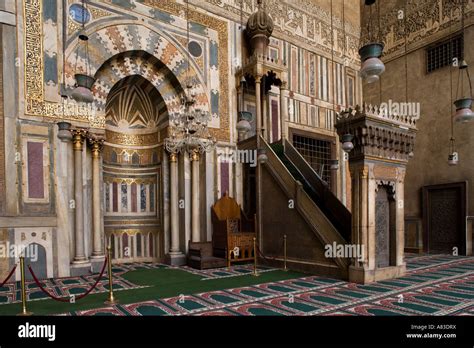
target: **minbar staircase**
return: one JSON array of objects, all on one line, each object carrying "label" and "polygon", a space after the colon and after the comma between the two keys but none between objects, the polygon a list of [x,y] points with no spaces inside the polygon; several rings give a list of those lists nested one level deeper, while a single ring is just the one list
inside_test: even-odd
[{"label": "minbar staircase", "polygon": [[[283,256],[283,238],[287,235],[287,264],[290,269],[335,277],[347,280],[350,260],[342,257],[326,257],[325,250],[326,245],[345,245],[351,241],[351,214],[330,190],[327,185],[289,142],[269,144],[260,137],[260,147],[266,150],[268,160],[261,168],[262,212],[261,212],[263,228],[259,239],[261,251],[266,258],[266,262],[275,266],[282,266]],[[244,142],[239,148],[256,148],[256,137]]]},{"label": "minbar staircase", "polygon": [[331,223],[346,241],[350,243],[351,237],[351,213],[330,189],[328,185],[315,171],[290,142],[284,139],[284,146],[281,142],[277,142],[270,145],[281,161],[292,175],[294,179],[301,182],[305,191],[313,201],[326,216]]}]

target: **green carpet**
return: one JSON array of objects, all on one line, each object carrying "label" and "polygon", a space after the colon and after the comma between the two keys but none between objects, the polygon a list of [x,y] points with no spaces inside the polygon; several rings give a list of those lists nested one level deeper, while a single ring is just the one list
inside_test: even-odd
[{"label": "green carpet", "polygon": [[[201,276],[177,269],[172,269],[163,268],[159,269],[142,269],[128,272],[121,277],[137,285],[150,286],[146,288],[133,289],[114,292],[115,297],[119,300],[120,304],[127,304],[177,296],[181,295],[187,295],[210,291],[241,287],[282,280],[296,278],[304,276],[303,274],[295,272],[274,271],[262,273],[257,277],[250,275],[237,276],[228,278],[203,280]],[[28,310],[37,315],[45,315],[69,312],[104,307],[104,302],[107,297],[106,293],[88,295],[74,304],[58,302],[50,299],[47,300],[28,302]],[[22,304],[16,303],[0,306],[0,315],[16,315],[20,310]]]}]

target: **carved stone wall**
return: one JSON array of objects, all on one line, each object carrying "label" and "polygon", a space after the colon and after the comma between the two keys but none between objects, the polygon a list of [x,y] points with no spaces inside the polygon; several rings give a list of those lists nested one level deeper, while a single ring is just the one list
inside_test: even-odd
[{"label": "carved stone wall", "polygon": [[[461,10],[460,5],[461,1],[447,0],[408,0],[406,10],[407,14],[406,21],[407,44],[410,51],[423,47],[449,34],[449,31],[455,32],[460,29]],[[399,19],[399,11],[405,11],[405,0],[384,0],[380,2],[380,22],[376,15],[373,22],[374,26],[373,33],[380,33],[379,36],[385,45],[384,52],[384,61],[389,61],[403,55],[405,42],[405,20]],[[467,0],[465,13],[466,15],[466,24],[472,24],[474,19],[474,2]],[[367,26],[367,20],[368,16],[362,16],[362,29]]]}]

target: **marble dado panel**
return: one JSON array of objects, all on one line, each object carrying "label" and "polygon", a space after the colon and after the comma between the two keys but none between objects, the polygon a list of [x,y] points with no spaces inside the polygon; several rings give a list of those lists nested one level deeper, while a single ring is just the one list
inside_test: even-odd
[{"label": "marble dado panel", "polygon": [[54,149],[53,140],[53,132],[52,128],[27,121],[23,121],[18,127],[19,135],[19,146],[17,156],[17,165],[19,185],[20,209],[21,214],[28,214],[42,216],[54,214],[56,204],[54,179],[55,175],[54,158],[53,153]]}]

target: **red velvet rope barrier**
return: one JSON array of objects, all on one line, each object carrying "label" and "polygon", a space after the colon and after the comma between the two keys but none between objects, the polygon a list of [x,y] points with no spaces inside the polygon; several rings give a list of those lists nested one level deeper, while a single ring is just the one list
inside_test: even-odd
[{"label": "red velvet rope barrier", "polygon": [[[46,290],[45,290],[34,273],[30,265],[28,265],[28,268],[35,282],[41,290],[54,300],[62,302],[70,302],[70,298],[63,298],[57,297],[51,294]],[[106,257],[101,271],[96,281],[92,287],[86,292],[85,293],[80,295],[80,296],[75,297],[75,300],[79,300],[83,298],[89,294],[97,285],[101,279],[105,270],[108,260],[108,258]]]},{"label": "red velvet rope barrier", "polygon": [[3,287],[6,282],[7,284],[7,282],[11,277],[15,271],[17,266],[16,264],[10,272],[6,279],[0,284],[0,287]]},{"label": "red velvet rope barrier", "polygon": [[269,261],[269,260],[260,250],[258,246],[255,248],[257,248],[257,252],[259,253],[261,257],[267,261]]}]

